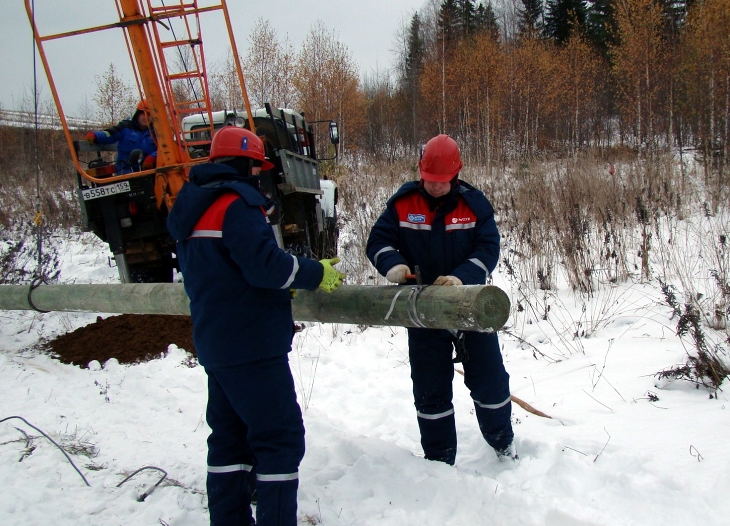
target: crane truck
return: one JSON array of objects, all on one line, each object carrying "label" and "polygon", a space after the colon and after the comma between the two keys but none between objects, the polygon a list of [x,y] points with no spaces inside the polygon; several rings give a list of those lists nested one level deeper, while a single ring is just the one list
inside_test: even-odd
[{"label": "crane truck", "polygon": [[[275,167],[261,175],[261,190],[276,204],[270,220],[280,247],[296,255],[318,258],[336,255],[337,235],[336,206],[338,189],[333,181],[320,180],[320,161],[336,158],[339,139],[337,124],[333,120],[309,122],[294,110],[270,107],[252,109],[247,95],[226,1],[220,0],[220,4],[201,6],[194,0],[115,0],[120,20],[105,25],[57,34],[41,35],[29,0],[25,1],[37,48],[47,76],[77,173],[77,195],[85,228],[107,243],[122,282],[172,282],[176,267],[175,244],[166,227],[166,217],[192,166],[207,160],[213,134],[223,126],[247,127],[263,139],[267,156]],[[114,160],[115,145],[102,145],[74,139],[69,129],[44,47],[51,41],[93,32],[119,29],[123,31],[141,98],[146,99],[157,145],[157,163],[155,169],[143,169],[141,157],[132,152],[128,173],[117,173]],[[216,110],[211,106],[202,35],[201,13],[214,12],[223,13],[244,108]],[[328,125],[332,155],[321,157],[314,141],[313,126]]]}]

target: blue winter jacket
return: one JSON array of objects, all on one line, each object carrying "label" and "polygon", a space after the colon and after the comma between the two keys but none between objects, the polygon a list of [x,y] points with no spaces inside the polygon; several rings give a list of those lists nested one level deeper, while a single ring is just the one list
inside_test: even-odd
[{"label": "blue winter jacket", "polygon": [[414,273],[415,265],[419,265],[424,284],[432,284],[438,276],[454,275],[466,285],[483,284],[499,262],[500,240],[492,206],[482,192],[461,180],[446,197],[439,200],[440,206],[433,208],[434,199],[428,200],[418,181],[405,183],[388,201],[385,210],[372,228],[367,244],[367,256],[380,274],[384,275],[397,264],[406,264]]},{"label": "blue winter jacket", "polygon": [[117,125],[102,131],[94,132],[95,138],[95,142],[99,144],[117,144],[117,149],[116,170],[117,174],[123,174],[138,171],[137,167],[132,167],[129,162],[129,158],[132,151],[136,149],[142,150],[143,154],[142,160],[149,155],[156,154],[157,147],[151,135],[149,129],[141,129],[136,122],[136,118],[120,121]]},{"label": "blue winter jacket", "polygon": [[193,326],[193,337],[200,364],[209,369],[231,366],[288,353],[291,348],[293,329],[290,289],[316,289],[323,278],[323,266],[317,261],[291,255],[280,249],[265,214],[270,203],[252,184],[256,178],[239,176],[234,169],[222,164],[210,164],[193,166],[189,180],[180,191],[167,220],[169,232],[177,241],[177,254],[190,304]]}]

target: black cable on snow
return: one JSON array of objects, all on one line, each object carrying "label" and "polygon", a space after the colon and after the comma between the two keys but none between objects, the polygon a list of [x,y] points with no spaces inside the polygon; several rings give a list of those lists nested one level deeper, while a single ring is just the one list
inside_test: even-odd
[{"label": "black cable on snow", "polygon": [[[87,486],[91,487],[88,481],[69,456],[64,449],[47,434],[37,427],[29,423],[27,420],[20,416],[10,416],[0,420],[0,423],[13,419],[18,419],[22,421],[27,425],[43,435],[46,438],[62,452],[69,462],[79,474]],[[139,473],[144,470],[151,469],[162,472],[162,476],[153,487],[138,497],[138,502],[143,502],[148,496],[152,494],[157,487],[165,480],[168,475],[166,471],[156,466],[146,466],[137,470],[128,476],[115,487],[119,488],[126,482]]]},{"label": "black cable on snow", "polygon": [[69,462],[79,474],[87,486],[90,487],[90,485],[85,477],[74,463],[70,457],[63,448],[48,435],[43,431],[30,423],[22,417],[18,416],[10,416],[0,420],[0,423],[4,422],[11,419],[18,419],[24,422],[24,423],[43,435],[46,438],[62,452]]},{"label": "black cable on snow", "polygon": [[137,474],[144,470],[149,469],[153,469],[159,471],[163,473],[163,475],[153,487],[148,491],[139,496],[138,502],[142,502],[164,481],[167,476],[167,472],[159,467],[151,466],[146,466],[139,469],[133,473],[128,476],[123,480],[115,487],[119,488],[126,482]]}]

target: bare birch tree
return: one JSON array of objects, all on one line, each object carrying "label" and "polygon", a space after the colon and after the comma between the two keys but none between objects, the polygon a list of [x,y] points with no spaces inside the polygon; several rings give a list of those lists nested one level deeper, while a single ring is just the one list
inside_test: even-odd
[{"label": "bare birch tree", "polygon": [[236,67],[233,55],[229,49],[224,59],[219,63],[214,66],[213,71],[210,75],[209,85],[211,106],[213,110],[230,109],[243,109],[244,105],[242,92],[238,77],[236,73]]},{"label": "bare birch tree", "polygon": [[97,89],[93,99],[97,107],[97,113],[99,121],[106,124],[115,124],[122,119],[130,116],[133,109],[136,105],[136,100],[135,93],[131,86],[124,81],[119,75],[117,69],[111,62],[108,69],[101,77],[95,76],[96,85]]},{"label": "bare birch tree", "polygon": [[276,90],[277,78],[278,60],[280,53],[280,46],[275,33],[268,20],[259,17],[254,24],[251,32],[248,37],[249,45],[247,54],[243,64],[244,75],[251,104],[256,107],[263,107],[265,102],[272,102]]},{"label": "bare birch tree", "polygon": [[[298,92],[298,105],[310,122],[330,119],[338,121],[340,132],[340,148],[345,149],[357,144],[365,124],[364,113],[365,109],[364,98],[359,86],[358,68],[346,46],[339,41],[334,32],[327,29],[320,20],[311,28],[298,54],[294,82]],[[326,127],[320,126],[315,130],[316,142],[321,146],[327,144],[327,134]]]},{"label": "bare birch tree", "polygon": [[633,135],[638,147],[653,139],[655,112],[659,101],[660,75],[663,69],[665,60],[662,32],[663,24],[661,9],[654,0],[618,0],[615,6],[618,31],[618,44],[608,47],[613,61],[613,72],[618,89],[622,115],[634,122]]}]

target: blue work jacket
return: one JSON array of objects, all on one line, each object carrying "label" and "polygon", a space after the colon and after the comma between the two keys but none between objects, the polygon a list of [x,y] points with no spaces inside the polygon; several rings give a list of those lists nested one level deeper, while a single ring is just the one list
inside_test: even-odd
[{"label": "blue work jacket", "polygon": [[193,326],[193,337],[200,365],[210,369],[232,366],[288,353],[291,349],[293,326],[290,289],[316,289],[323,278],[323,266],[317,261],[289,254],[279,248],[265,212],[271,203],[252,184],[256,178],[240,176],[234,169],[222,164],[197,165],[190,171],[190,181],[183,186],[168,217],[168,230],[177,241],[177,254],[190,304]]},{"label": "blue work jacket", "polygon": [[132,166],[129,161],[131,152],[136,149],[142,150],[143,154],[140,164],[148,155],[156,154],[157,147],[151,135],[149,129],[141,129],[134,120],[126,119],[114,126],[103,131],[94,132],[95,142],[99,144],[117,144],[116,173],[121,174],[129,173],[133,171],[138,171],[140,167]]}]

